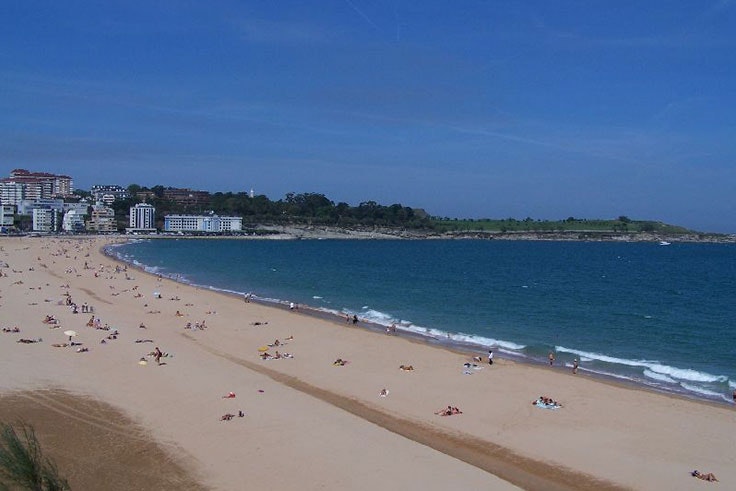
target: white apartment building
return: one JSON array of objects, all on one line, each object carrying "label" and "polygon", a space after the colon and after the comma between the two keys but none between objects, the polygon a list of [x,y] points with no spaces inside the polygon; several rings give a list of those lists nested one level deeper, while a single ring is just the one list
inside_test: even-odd
[{"label": "white apartment building", "polygon": [[126,229],[126,233],[143,232],[155,232],[155,209],[152,205],[145,203],[140,203],[130,208],[130,227]]},{"label": "white apartment building", "polygon": [[222,217],[215,215],[167,215],[164,219],[164,232],[189,232],[218,233],[236,231],[242,230],[242,217]]},{"label": "white apartment building", "polygon": [[57,210],[51,209],[35,208],[33,211],[32,223],[33,231],[49,233],[56,232],[59,230],[60,219],[59,218],[60,214]]},{"label": "white apartment building", "polygon": [[10,205],[0,205],[0,227],[4,228],[7,227],[12,227],[14,224],[14,206]]},{"label": "white apartment building", "polygon": [[71,209],[63,215],[62,226],[62,231],[70,233],[77,233],[85,231],[85,221],[86,213],[81,213],[75,209]]}]

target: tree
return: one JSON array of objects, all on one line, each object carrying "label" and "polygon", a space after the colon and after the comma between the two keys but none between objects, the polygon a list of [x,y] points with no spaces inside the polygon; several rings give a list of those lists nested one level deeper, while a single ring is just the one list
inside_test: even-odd
[{"label": "tree", "polygon": [[54,463],[43,455],[33,428],[23,423],[19,423],[19,432],[10,424],[3,423],[0,428],[0,490],[11,490],[10,484],[14,484],[22,488],[34,491],[63,491],[71,489],[68,482],[60,476]]}]

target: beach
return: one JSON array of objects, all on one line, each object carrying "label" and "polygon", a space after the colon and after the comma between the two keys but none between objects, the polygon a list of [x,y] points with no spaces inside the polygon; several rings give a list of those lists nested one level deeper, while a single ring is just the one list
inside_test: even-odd
[{"label": "beach", "polygon": [[[2,238],[0,290],[1,327],[21,331],[0,333],[1,417],[14,420],[20,415],[37,429],[43,449],[58,462],[62,476],[66,467],[72,489],[89,489],[94,472],[84,475],[91,455],[103,455],[111,471],[98,489],[307,489],[453,489],[482,486],[486,489],[701,489],[706,486],[730,487],[736,480],[736,448],[732,435],[736,422],[735,408],[633,388],[563,371],[498,359],[492,366],[472,359],[485,353],[462,353],[339,321],[310,316],[179,283],[123,265],[100,253],[102,246],[122,238],[23,238]],[[531,405],[542,394],[561,403],[561,408],[547,409]],[[690,476],[692,469],[714,473],[721,483],[706,483]],[[445,417],[434,413],[450,405],[463,412]],[[151,354],[157,346],[163,353],[160,366]],[[275,357],[277,351],[290,357],[262,359],[264,351]]]}]

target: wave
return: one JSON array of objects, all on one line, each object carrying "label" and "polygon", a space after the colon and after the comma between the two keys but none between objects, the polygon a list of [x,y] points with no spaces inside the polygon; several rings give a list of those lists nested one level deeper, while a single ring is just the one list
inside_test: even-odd
[{"label": "wave", "polygon": [[653,372],[647,369],[645,369],[643,373],[645,376],[658,381],[663,382],[675,384],[678,382],[670,377],[666,375],[657,373],[658,372]]},{"label": "wave", "polygon": [[681,383],[682,387],[689,391],[696,393],[703,396],[707,396],[709,398],[717,398],[722,399],[725,401],[731,401],[728,397],[721,392],[709,390],[700,386],[685,383]]},{"label": "wave", "polygon": [[[633,367],[640,367],[653,373],[660,377],[665,377],[685,381],[707,383],[726,382],[729,377],[722,375],[715,375],[691,369],[683,369],[662,364],[657,361],[649,360],[633,360],[615,357],[596,353],[577,350],[568,348],[561,346],[555,346],[556,351],[574,354],[596,361]],[[654,374],[651,378],[655,378]]]}]

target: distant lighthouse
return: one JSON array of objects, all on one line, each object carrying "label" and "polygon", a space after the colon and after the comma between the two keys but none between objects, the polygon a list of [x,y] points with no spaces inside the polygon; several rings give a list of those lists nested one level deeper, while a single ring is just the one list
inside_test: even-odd
[{"label": "distant lighthouse", "polygon": [[249,195],[250,198],[254,198],[254,190],[255,189],[251,188]]}]

